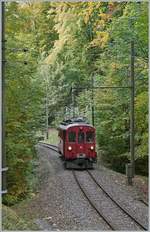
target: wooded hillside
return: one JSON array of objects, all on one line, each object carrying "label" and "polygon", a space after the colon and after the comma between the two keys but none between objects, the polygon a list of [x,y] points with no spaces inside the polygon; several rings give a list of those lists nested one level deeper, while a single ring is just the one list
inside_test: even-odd
[{"label": "wooded hillside", "polygon": [[[124,171],[124,165],[130,158],[129,152],[130,126],[130,89],[94,89],[94,98],[92,99],[92,85],[97,86],[130,86],[131,41],[134,41],[135,50],[135,136],[136,158],[139,163],[137,173],[146,175],[148,162],[148,3],[144,2],[132,3],[134,2],[84,2],[72,3],[68,2],[64,3],[45,2],[41,3],[20,3],[12,2],[6,4],[6,62],[6,89],[5,93],[6,103],[6,145],[7,165],[9,169],[7,178],[8,182],[8,193],[4,199],[5,203],[13,204],[14,203],[32,190],[35,183],[35,173],[33,172],[36,159],[36,154],[34,146],[37,142],[36,136],[39,131],[45,130],[46,114],[45,109],[46,99],[48,100],[49,122],[49,127],[56,126],[65,118],[73,116],[73,107],[76,115],[85,116],[92,122],[91,109],[94,103],[95,119],[95,125],[97,132],[97,140],[98,148],[101,152],[103,160],[109,162],[112,167],[120,171]],[[74,86],[75,103],[72,102],[71,87]],[[91,86],[91,88],[85,89],[85,86]]]}]

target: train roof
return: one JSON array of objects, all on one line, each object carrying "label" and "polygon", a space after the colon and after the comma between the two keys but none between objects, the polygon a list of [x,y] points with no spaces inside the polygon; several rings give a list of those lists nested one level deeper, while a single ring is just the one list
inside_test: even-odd
[{"label": "train roof", "polygon": [[73,118],[63,121],[60,125],[58,129],[64,130],[68,130],[66,129],[77,126],[86,126],[94,128],[93,126],[88,123],[86,118],[84,117],[76,117],[78,118]]},{"label": "train roof", "polygon": [[65,130],[66,130],[72,127],[79,126],[85,126],[94,128],[93,125],[91,125],[87,123],[71,123],[73,124],[69,124],[65,125],[61,124],[60,125],[58,128],[58,129]]}]

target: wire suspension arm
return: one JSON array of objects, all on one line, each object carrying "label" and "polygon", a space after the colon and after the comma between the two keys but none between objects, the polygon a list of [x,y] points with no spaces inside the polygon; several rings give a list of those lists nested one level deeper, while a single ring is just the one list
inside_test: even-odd
[{"label": "wire suspension arm", "polygon": [[[113,89],[125,89],[123,88],[127,89],[131,89],[133,87],[129,86],[92,86],[94,87],[88,86],[84,86],[86,87],[78,87],[79,90],[86,89],[110,89],[108,88]],[[72,89],[76,89],[76,87],[75,87]]]}]

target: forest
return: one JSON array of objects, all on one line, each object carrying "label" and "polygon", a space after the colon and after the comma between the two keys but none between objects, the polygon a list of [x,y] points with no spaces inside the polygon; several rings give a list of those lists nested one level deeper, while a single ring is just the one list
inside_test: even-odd
[{"label": "forest", "polygon": [[6,56],[5,73],[5,142],[8,171],[7,176],[7,185],[8,193],[3,198],[3,202],[8,205],[12,205],[24,198],[33,191],[37,181],[35,169],[37,160],[37,156],[35,148],[39,134],[46,133],[46,127],[47,113],[49,127],[56,128],[62,120],[74,116],[84,116],[92,123],[92,107],[94,107],[94,119],[97,135],[97,148],[99,157],[112,169],[125,173],[125,164],[130,161],[130,89],[92,88],[98,86],[129,86],[131,70],[131,42],[134,41],[135,51],[135,144],[136,174],[148,176],[148,2],[78,2],[74,3],[68,2],[37,2],[27,1],[26,3],[10,2],[5,3],[5,36],[6,40],[5,49]]}]

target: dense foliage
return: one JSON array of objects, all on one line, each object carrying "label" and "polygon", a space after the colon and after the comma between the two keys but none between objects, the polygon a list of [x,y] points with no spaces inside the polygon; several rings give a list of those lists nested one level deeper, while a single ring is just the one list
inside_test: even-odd
[{"label": "dense foliage", "polygon": [[[130,89],[94,89],[94,98],[92,101],[92,77],[94,86],[126,86],[130,85],[130,75],[131,41],[135,42],[135,93],[136,145],[136,158],[147,156],[148,124],[148,11],[148,3],[144,2],[135,3],[131,2],[84,2],[72,3],[68,2],[64,3],[45,2],[41,3],[17,3],[13,2],[6,4],[6,61],[6,142],[7,160],[9,168],[8,175],[8,197],[14,200],[28,192],[33,184],[32,178],[33,172],[33,160],[37,158],[33,147],[36,142],[35,136],[37,131],[41,130],[45,121],[45,97],[47,102],[49,111],[49,126],[56,125],[65,118],[72,116],[74,109],[76,115],[86,116],[91,122],[91,110],[92,104],[94,104],[95,114],[95,124],[97,131],[97,143],[99,148],[102,152],[103,158],[111,163],[116,165],[116,159],[128,161],[129,157],[129,139]],[[20,50],[28,47],[28,51]],[[74,87],[74,92],[71,91],[71,87]]]},{"label": "dense foliage", "polygon": [[[42,129],[45,122],[45,88],[44,90],[45,85],[38,71],[38,64],[41,59],[41,51],[49,49],[52,45],[45,47],[46,41],[51,32],[51,25],[46,22],[43,12],[45,11],[46,6],[45,4],[39,9],[33,5],[19,4],[14,2],[6,4],[5,13],[6,11],[5,27],[6,49],[5,94],[5,119],[5,138],[7,165],[9,168],[7,174],[7,186],[8,192],[3,199],[5,203],[12,204],[24,196],[31,191],[35,183],[35,177],[34,168],[36,159],[36,154],[34,145],[37,143],[36,135],[38,130]],[[38,36],[39,31],[46,35],[42,41]],[[38,12],[42,13],[40,20],[38,17]],[[42,26],[43,22],[45,23],[45,27]]]},{"label": "dense foliage", "polygon": [[[52,98],[53,103],[56,109],[62,110],[61,117],[63,112],[65,117],[70,117],[73,113],[74,107],[77,115],[82,115],[88,117],[91,122],[91,108],[94,104],[95,114],[95,124],[97,131],[97,141],[99,148],[102,152],[104,160],[109,161],[112,166],[119,166],[122,160],[122,166],[121,171],[125,170],[125,162],[130,161],[130,89],[102,89],[98,88],[94,89],[94,98],[92,101],[92,77],[94,82],[94,86],[130,86],[131,54],[131,41],[134,41],[135,51],[135,119],[136,123],[135,128],[135,133],[136,158],[147,156],[148,129],[148,31],[148,7],[147,3],[135,3],[89,2],[87,3],[70,3],[54,4],[54,9],[48,12],[55,15],[55,29],[59,36],[45,61],[50,65],[48,71],[51,85],[56,85],[55,94]],[[75,105],[72,100],[71,87],[74,86]],[[58,115],[55,119],[57,124],[62,118]],[[85,86],[89,86],[88,90]],[[148,173],[146,168],[145,173]]]}]

